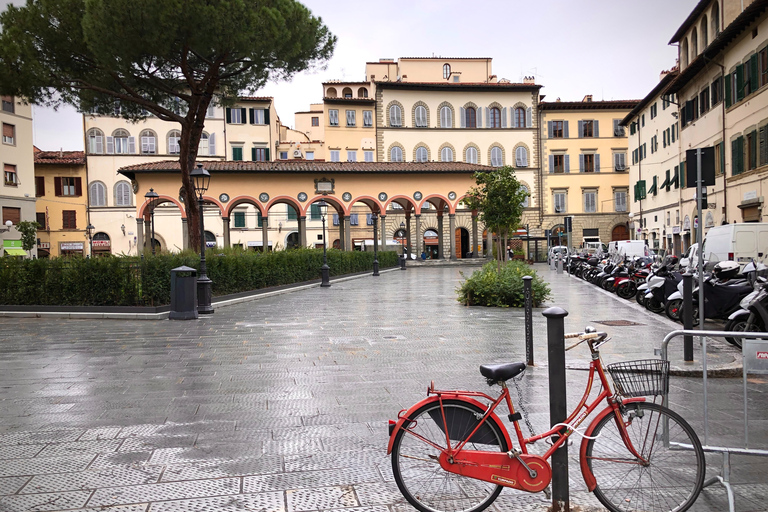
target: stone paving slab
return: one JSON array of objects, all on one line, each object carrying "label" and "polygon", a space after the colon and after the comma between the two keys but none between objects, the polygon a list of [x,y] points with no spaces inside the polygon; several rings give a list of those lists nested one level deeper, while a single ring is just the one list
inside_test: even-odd
[{"label": "stone paving slab", "polygon": [[[463,306],[454,301],[462,268],[425,266],[333,283],[332,288],[309,287],[293,293],[276,294],[218,309],[214,315],[190,322],[71,319],[0,319],[0,510],[156,512],[232,510],[390,512],[413,511],[396,489],[387,452],[387,420],[423,397],[431,379],[438,387],[490,390],[476,369],[480,364],[524,359],[522,311]],[[602,351],[606,363],[649,357],[672,326],[668,321],[539,264],[539,271],[553,283],[553,303],[567,308],[566,330],[580,330],[598,320],[629,319],[639,325],[605,328],[614,338]],[[526,415],[538,432],[549,426],[545,320],[538,309],[534,315],[535,365],[521,379]],[[741,442],[741,379],[711,379],[710,384],[710,442]],[[734,456],[733,476],[739,511],[765,510],[767,459]],[[671,403],[702,435],[701,379],[672,377]],[[763,407],[768,378],[749,378],[750,404],[755,404],[749,439],[768,447],[768,416]],[[545,511],[548,505],[542,494],[531,495],[506,489],[489,511]],[[568,404],[577,404],[584,383],[587,352],[569,351]],[[570,449],[572,502],[590,510],[601,510],[581,479],[574,448]],[[722,488],[706,489],[694,510],[719,511],[726,509]],[[718,454],[708,454],[708,475],[717,474],[722,460]],[[731,358],[736,351],[715,339],[711,346]]]}]

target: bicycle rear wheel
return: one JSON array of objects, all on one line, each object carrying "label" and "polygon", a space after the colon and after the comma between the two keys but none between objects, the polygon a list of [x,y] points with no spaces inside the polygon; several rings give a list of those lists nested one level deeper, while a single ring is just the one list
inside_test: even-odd
[{"label": "bicycle rear wheel", "polygon": [[[411,505],[422,512],[478,512],[486,508],[497,498],[503,487],[476,479],[465,477],[442,470],[438,459],[441,453],[436,447],[446,448],[446,429],[454,446],[471,434],[483,416],[484,410],[470,403],[460,400],[443,400],[444,421],[439,402],[427,404],[415,412],[396,435],[392,452],[392,467],[395,480],[401,492]],[[486,421],[465,446],[469,450],[499,451],[506,452],[509,448],[499,426],[494,421]],[[412,434],[417,434],[426,440],[421,439]]]},{"label": "bicycle rear wheel", "polygon": [[[611,414],[602,419],[592,435],[597,438],[589,441],[586,450],[587,462],[598,484],[593,493],[603,505],[613,512],[643,511],[648,512],[681,512],[689,509],[696,500],[703,486],[706,466],[704,454],[699,439],[688,423],[676,413],[657,404],[641,402],[627,404],[622,413],[628,436],[635,449],[647,462],[643,463],[630,454],[621,437],[615,415]],[[664,423],[669,424],[668,439],[664,434]]]}]

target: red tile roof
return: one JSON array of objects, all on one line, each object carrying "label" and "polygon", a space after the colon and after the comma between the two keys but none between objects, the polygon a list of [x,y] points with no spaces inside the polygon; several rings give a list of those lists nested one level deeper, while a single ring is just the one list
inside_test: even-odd
[{"label": "red tile roof", "polygon": [[554,111],[563,110],[615,110],[632,109],[643,100],[610,100],[608,101],[582,101],[568,102],[564,101],[556,102],[543,102],[539,103],[540,110]]},{"label": "red tile roof", "polygon": [[467,90],[476,89],[516,90],[527,90],[540,89],[543,85],[523,83],[499,82],[437,82],[389,81],[375,81],[376,86],[380,88],[445,89]]},{"label": "red tile roof", "polygon": [[262,97],[244,96],[240,96],[237,100],[244,101],[273,101],[273,97]]},{"label": "red tile roof", "polygon": [[59,165],[85,165],[86,161],[84,151],[43,151],[37,150],[34,155],[34,163],[38,165],[44,164]]}]

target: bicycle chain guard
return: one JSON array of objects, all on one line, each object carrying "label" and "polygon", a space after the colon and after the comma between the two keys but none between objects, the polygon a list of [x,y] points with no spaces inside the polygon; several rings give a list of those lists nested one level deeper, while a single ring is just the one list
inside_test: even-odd
[{"label": "bicycle chain guard", "polygon": [[497,452],[466,450],[461,450],[454,458],[443,451],[438,458],[442,469],[448,472],[484,481],[529,492],[539,492],[545,489],[551,480],[551,469],[547,461],[539,456],[527,454],[520,454],[519,457],[537,474],[533,479],[521,463],[504,452]]}]

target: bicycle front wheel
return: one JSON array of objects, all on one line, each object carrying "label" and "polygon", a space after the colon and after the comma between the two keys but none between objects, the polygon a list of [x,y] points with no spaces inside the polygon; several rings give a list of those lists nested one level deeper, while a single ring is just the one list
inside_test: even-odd
[{"label": "bicycle front wheel", "polygon": [[[613,512],[641,511],[646,512],[681,512],[689,509],[696,500],[703,486],[706,466],[704,453],[700,441],[690,425],[678,414],[660,405],[644,402],[626,404],[622,413],[629,441],[643,460],[639,460],[629,452],[622,438],[615,415],[611,414],[602,419],[592,434],[596,438],[589,441],[586,450],[587,462],[597,482],[594,494],[603,505]],[[668,435],[663,429],[668,424]]]},{"label": "bicycle front wheel", "polygon": [[[396,435],[392,452],[392,465],[394,477],[401,492],[411,505],[422,512],[478,512],[489,506],[501,492],[502,486],[448,472],[442,469],[438,460],[442,450],[447,448],[446,430],[454,447],[467,438],[477,426],[485,411],[473,404],[460,400],[443,400],[443,411],[438,402],[426,404],[415,412]],[[496,423],[490,420],[485,422],[464,447],[469,450],[496,451],[505,452],[509,450],[505,437]]]}]

